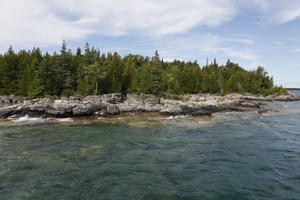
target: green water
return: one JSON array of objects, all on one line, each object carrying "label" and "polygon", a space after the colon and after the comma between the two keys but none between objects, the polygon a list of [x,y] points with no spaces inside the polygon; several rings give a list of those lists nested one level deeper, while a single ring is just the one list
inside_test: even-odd
[{"label": "green water", "polygon": [[260,115],[253,112],[245,113],[233,113],[218,115],[211,118],[145,119],[147,118],[118,119],[107,121],[100,120],[91,124],[55,123],[22,124],[14,123],[0,126],[0,199],[39,199],[43,200],[52,199],[91,199],[132,200],[136,199],[191,200],[207,199],[234,200],[253,199],[300,200],[300,102],[278,103],[269,105],[282,112]]}]

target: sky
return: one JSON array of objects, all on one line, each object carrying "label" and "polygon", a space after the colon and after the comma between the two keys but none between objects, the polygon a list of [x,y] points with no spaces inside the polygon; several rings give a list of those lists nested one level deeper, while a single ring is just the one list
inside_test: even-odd
[{"label": "sky", "polygon": [[63,39],[67,42],[69,48],[74,50],[78,47],[84,47],[87,42],[104,52],[117,52],[123,55],[131,53],[152,56],[157,49],[163,60],[171,61],[177,59],[188,61],[196,61],[203,66],[208,58],[211,63],[215,57],[219,64],[224,64],[228,58],[233,62],[238,63],[246,69],[254,69],[258,66],[263,66],[269,74],[274,77],[275,84],[287,87],[295,87],[300,88],[300,0],[0,0],[0,52],[4,53],[11,44],[15,50],[24,49],[28,50],[35,46],[41,48],[43,52],[59,51]]}]

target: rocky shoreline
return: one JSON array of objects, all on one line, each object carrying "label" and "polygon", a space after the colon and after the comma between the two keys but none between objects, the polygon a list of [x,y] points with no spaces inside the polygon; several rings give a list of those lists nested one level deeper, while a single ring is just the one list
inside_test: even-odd
[{"label": "rocky shoreline", "polygon": [[113,94],[106,94],[97,96],[77,97],[62,97],[58,99],[44,98],[29,100],[23,97],[11,95],[9,96],[0,96],[0,118],[5,119],[5,118],[29,115],[43,117],[56,117],[61,118],[83,116],[90,116],[94,115],[103,117],[125,113],[154,112],[167,115],[174,115],[208,116],[218,112],[245,111],[256,109],[258,113],[263,113],[268,111],[263,108],[263,101],[300,101],[300,96],[291,94],[287,95],[258,96],[234,94],[229,94],[225,96],[218,96],[206,94],[180,95],[167,95],[161,98],[158,98],[153,95],[149,95],[123,94],[115,93]]}]

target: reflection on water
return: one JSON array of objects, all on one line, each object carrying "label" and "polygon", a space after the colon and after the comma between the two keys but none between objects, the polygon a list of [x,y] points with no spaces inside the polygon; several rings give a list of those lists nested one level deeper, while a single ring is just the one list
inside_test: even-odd
[{"label": "reflection on water", "polygon": [[279,112],[275,114],[265,116],[253,112],[217,114],[212,117],[203,117],[193,118],[188,116],[172,117],[149,115],[120,116],[110,119],[93,119],[60,123],[47,122],[41,123],[29,123],[25,124],[12,122],[0,125],[0,199],[117,199],[186,199],[190,200],[207,199],[270,199],[274,200],[291,199],[300,199],[300,103],[296,102],[289,103],[277,103],[266,105]]}]

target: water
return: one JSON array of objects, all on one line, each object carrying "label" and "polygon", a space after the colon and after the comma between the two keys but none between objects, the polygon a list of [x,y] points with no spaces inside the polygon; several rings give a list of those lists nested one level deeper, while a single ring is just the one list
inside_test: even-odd
[{"label": "water", "polygon": [[295,94],[300,95],[300,89],[296,90],[288,90],[289,92]]},{"label": "water", "polygon": [[281,111],[267,115],[260,115],[253,112],[245,113],[232,113],[217,115],[211,118],[191,118],[187,117],[150,119],[139,117],[128,119],[101,120],[91,123],[34,123],[20,124],[15,122],[9,123],[2,123],[0,127],[0,199],[44,199],[108,199],[117,200],[130,199],[197,200],[201,199],[240,200],[249,199],[300,200],[300,102],[292,102],[288,103],[275,103],[268,106]]}]

